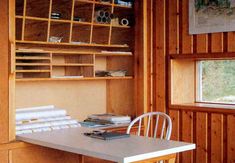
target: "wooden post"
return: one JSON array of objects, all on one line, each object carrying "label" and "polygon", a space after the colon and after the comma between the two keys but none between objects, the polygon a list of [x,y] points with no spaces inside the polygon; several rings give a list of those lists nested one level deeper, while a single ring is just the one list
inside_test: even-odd
[{"label": "wooden post", "polygon": [[0,3],[0,14],[1,26],[0,31],[1,35],[0,40],[0,132],[0,143],[7,143],[9,140],[9,65],[10,55],[9,32],[9,16],[8,12],[9,10],[8,5],[9,7],[9,1],[7,0],[1,0]]}]

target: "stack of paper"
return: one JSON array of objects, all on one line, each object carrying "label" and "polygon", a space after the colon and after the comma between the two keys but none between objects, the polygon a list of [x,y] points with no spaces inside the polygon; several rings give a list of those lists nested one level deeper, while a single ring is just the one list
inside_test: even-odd
[{"label": "stack of paper", "polygon": [[27,133],[39,132],[56,130],[61,129],[68,128],[72,128],[79,127],[80,125],[77,121],[68,116],[66,110],[56,108],[52,105],[49,106],[46,106],[29,108],[25,108],[17,109],[16,112],[16,135]]},{"label": "stack of paper", "polygon": [[86,121],[99,123],[104,124],[126,124],[131,122],[131,120],[130,116],[115,115],[113,114],[95,114],[88,116],[88,117]]}]

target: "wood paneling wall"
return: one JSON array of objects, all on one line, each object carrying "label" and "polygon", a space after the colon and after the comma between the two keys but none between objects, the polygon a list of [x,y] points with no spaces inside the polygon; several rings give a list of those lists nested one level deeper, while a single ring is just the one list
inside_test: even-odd
[{"label": "wood paneling wall", "polygon": [[183,153],[178,156],[177,161],[185,163],[230,163],[235,162],[235,126],[235,111],[225,112],[227,111],[217,112],[212,109],[190,109],[190,107],[174,107],[168,106],[170,83],[168,83],[169,72],[167,59],[169,55],[173,54],[184,55],[182,54],[195,55],[202,53],[209,56],[213,53],[217,53],[221,55],[226,55],[227,52],[235,52],[235,32],[229,32],[208,34],[190,35],[188,33],[189,0],[153,0],[153,37],[155,38],[153,41],[153,58],[154,62],[153,64],[154,94],[155,92],[153,103],[154,109],[158,111],[166,111],[171,117],[173,121],[173,128],[172,139],[197,143],[197,149],[193,151]]}]

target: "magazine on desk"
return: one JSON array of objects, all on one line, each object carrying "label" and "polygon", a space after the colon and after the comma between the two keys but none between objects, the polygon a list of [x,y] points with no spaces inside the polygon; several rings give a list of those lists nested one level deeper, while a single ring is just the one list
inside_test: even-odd
[{"label": "magazine on desk", "polygon": [[121,122],[119,123],[123,122],[127,123],[131,121],[131,120],[130,116],[126,116],[111,114],[92,114],[94,115],[89,115],[88,118],[89,119],[102,120],[104,121],[115,122],[113,123],[117,122]]}]

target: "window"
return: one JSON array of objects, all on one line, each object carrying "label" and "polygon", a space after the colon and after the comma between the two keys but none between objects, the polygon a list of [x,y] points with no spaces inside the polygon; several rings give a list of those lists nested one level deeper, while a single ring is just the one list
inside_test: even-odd
[{"label": "window", "polygon": [[198,64],[198,88],[197,97],[198,97],[197,101],[199,102],[203,102],[220,103],[235,104],[235,60],[211,60],[207,61],[199,61]]}]

